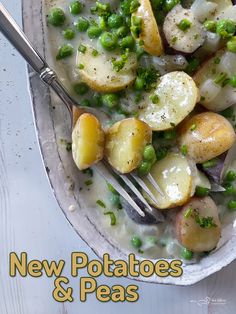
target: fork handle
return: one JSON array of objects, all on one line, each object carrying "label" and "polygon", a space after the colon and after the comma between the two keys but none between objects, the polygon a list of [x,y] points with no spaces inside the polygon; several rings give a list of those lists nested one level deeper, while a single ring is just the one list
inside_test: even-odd
[{"label": "fork handle", "polygon": [[18,51],[32,68],[38,73],[42,81],[43,81],[48,85],[52,87],[57,94],[66,105],[71,113],[74,102],[60,82],[55,73],[47,64],[37,51],[33,47],[29,40],[4,6],[0,2],[0,29],[5,36],[12,44]]}]

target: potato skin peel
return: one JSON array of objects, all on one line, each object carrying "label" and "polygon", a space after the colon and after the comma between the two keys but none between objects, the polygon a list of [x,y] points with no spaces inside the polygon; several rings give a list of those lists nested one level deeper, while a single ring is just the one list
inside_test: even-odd
[{"label": "potato skin peel", "polygon": [[160,35],[158,26],[156,22],[155,16],[154,16],[151,4],[149,0],[140,0],[140,5],[138,9],[132,16],[142,17],[142,31],[138,39],[144,42],[144,46],[143,47],[145,51],[152,55],[157,56],[161,56],[164,52],[163,44],[162,43],[162,39]]},{"label": "potato skin peel", "polygon": [[85,113],[80,116],[75,124],[72,134],[72,155],[75,163],[79,169],[79,170],[83,170],[88,168],[102,159],[104,155],[105,135],[104,131],[103,131],[100,123],[96,117],[90,114]]},{"label": "potato skin peel", "polygon": [[[193,159],[197,163],[202,163],[218,156],[230,149],[234,143],[236,138],[235,133],[233,128],[227,119],[220,115],[216,113],[212,112],[204,112],[185,119],[179,127],[178,132],[179,136],[178,138],[178,142],[180,149],[183,145],[187,145],[187,153],[189,157]],[[196,126],[194,130],[191,129],[193,125]]]},{"label": "potato skin peel", "polygon": [[141,162],[144,149],[147,144],[151,143],[152,139],[152,132],[149,126],[145,123],[135,118],[129,118],[120,121],[114,124],[106,133],[105,156],[110,164],[118,171],[123,174],[131,172],[139,166]]}]

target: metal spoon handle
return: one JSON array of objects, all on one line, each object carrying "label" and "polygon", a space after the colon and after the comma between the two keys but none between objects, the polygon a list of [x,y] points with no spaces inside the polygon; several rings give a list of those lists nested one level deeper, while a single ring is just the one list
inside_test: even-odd
[{"label": "metal spoon handle", "polygon": [[0,29],[5,36],[19,52],[31,67],[38,73],[40,77],[47,85],[51,86],[64,103],[65,103],[71,113],[72,107],[75,103],[58,79],[55,73],[47,64],[37,51],[33,47],[29,40],[4,6],[0,2]]}]

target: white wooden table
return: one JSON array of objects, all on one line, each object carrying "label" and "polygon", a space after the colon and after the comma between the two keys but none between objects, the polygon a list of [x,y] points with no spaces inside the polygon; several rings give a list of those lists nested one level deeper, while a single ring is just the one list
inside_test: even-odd
[{"label": "white wooden table", "polygon": [[[188,287],[179,287],[143,284],[139,284],[140,300],[136,303],[99,303],[94,296],[89,296],[87,303],[80,303],[79,298],[79,278],[70,278],[69,273],[69,266],[64,273],[69,276],[71,285],[74,289],[75,301],[71,303],[60,304],[54,301],[51,294],[54,286],[52,278],[42,277],[37,279],[28,277],[24,278],[18,277],[12,279],[9,275],[8,264],[9,254],[12,250],[18,253],[23,251],[27,252],[29,259],[70,260],[70,254],[74,251],[82,251],[87,253],[90,259],[96,258],[93,253],[74,231],[63,215],[51,191],[40,155],[34,128],[27,83],[26,67],[24,61],[0,34],[0,195],[0,314],[23,314],[92,313],[114,314],[119,313],[158,313],[162,314],[183,313],[214,313],[232,314],[236,312],[236,281],[235,262],[220,272],[194,286]],[[21,21],[21,5],[19,0],[3,0],[4,3],[20,24]],[[97,283],[110,285],[119,284],[126,286],[132,284],[131,280],[100,277]],[[86,272],[82,271],[80,276],[87,276]]]}]

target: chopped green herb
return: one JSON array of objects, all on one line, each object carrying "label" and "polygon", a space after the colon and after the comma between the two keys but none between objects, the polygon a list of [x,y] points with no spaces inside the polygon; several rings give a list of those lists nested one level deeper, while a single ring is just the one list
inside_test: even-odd
[{"label": "chopped green herb", "polygon": [[187,218],[191,217],[193,210],[190,206],[185,212],[184,215],[185,218]]},{"label": "chopped green herb", "polygon": [[85,53],[87,49],[87,47],[81,44],[78,48],[78,51],[82,53]]},{"label": "chopped green herb", "polygon": [[197,127],[197,125],[195,124],[193,124],[190,129],[191,131],[195,131]]},{"label": "chopped green herb", "polygon": [[85,66],[83,64],[79,64],[78,68],[80,69],[84,69]]},{"label": "chopped green herb", "polygon": [[105,212],[104,215],[109,215],[110,217],[110,219],[111,223],[110,221],[111,226],[117,225],[116,224],[116,217],[114,213],[115,212],[108,211],[110,212]]},{"label": "chopped green herb", "polygon": [[118,59],[112,58],[112,61],[113,67],[116,72],[120,72],[125,66],[128,60],[129,55],[129,51],[127,48],[126,51],[121,55],[120,59]]},{"label": "chopped green herb", "polygon": [[210,189],[204,187],[198,186],[197,186],[195,190],[195,195],[198,197],[204,197],[209,195]]},{"label": "chopped green herb", "polygon": [[177,42],[178,38],[179,37],[174,36],[171,38],[171,42],[173,45]]},{"label": "chopped green herb", "polygon": [[225,73],[221,73],[214,81],[214,83],[220,85],[224,84],[224,83],[227,78],[227,74]]},{"label": "chopped green herb", "polygon": [[90,180],[87,180],[84,182],[86,186],[89,186],[93,184],[93,180],[89,179]]},{"label": "chopped green herb", "polygon": [[66,145],[66,149],[69,153],[72,149],[72,143],[68,142]]},{"label": "chopped green herb", "polygon": [[236,88],[236,75],[235,75],[230,79],[229,84],[234,88]]},{"label": "chopped green herb", "polygon": [[158,95],[156,94],[152,95],[149,97],[149,98],[153,104],[158,104],[160,100]]},{"label": "chopped green herb", "polygon": [[185,156],[187,155],[188,151],[187,145],[182,145],[181,149],[181,153]]},{"label": "chopped green herb", "polygon": [[216,27],[217,25],[216,21],[210,20],[208,20],[204,22],[204,26],[207,30],[211,32],[215,32],[216,31]]},{"label": "chopped green herb", "polygon": [[138,38],[140,35],[142,31],[142,18],[137,16],[132,16],[131,23],[131,28],[130,28],[132,33],[135,38]]},{"label": "chopped green herb", "polygon": [[216,57],[214,60],[214,64],[220,64],[221,60],[219,57]]},{"label": "chopped green herb", "polygon": [[107,208],[106,207],[105,203],[101,200],[97,200],[96,203],[98,205],[103,208]]},{"label": "chopped green herb", "polygon": [[91,8],[91,13],[94,14],[98,14],[96,15],[101,16],[107,18],[109,17],[111,13],[110,4],[108,3],[104,4],[100,2],[97,1],[96,4],[96,6]]},{"label": "chopped green herb", "polygon": [[138,89],[140,90],[143,89],[146,91],[150,91],[155,88],[159,77],[159,71],[154,67],[152,66],[148,68],[139,68],[137,71],[137,77],[136,81],[139,80],[143,82],[143,88]]},{"label": "chopped green herb", "polygon": [[217,227],[217,226],[214,222],[213,217],[206,217],[200,216],[200,215],[196,210],[194,214],[195,222],[202,228],[211,229],[209,228]]},{"label": "chopped green herb", "polygon": [[99,53],[95,48],[92,52],[92,54],[94,57],[98,56]]},{"label": "chopped green herb", "polygon": [[208,161],[207,161],[202,164],[203,168],[211,168],[216,166],[218,162],[218,160],[217,159],[213,159]]}]

